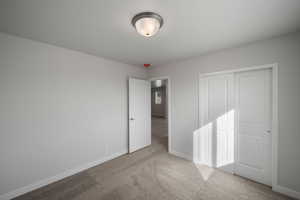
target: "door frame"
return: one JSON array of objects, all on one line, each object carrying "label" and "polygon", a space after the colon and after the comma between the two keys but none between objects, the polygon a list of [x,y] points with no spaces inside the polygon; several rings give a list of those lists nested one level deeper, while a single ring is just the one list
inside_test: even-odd
[{"label": "door frame", "polygon": [[171,80],[169,76],[163,76],[161,77],[153,77],[149,79],[148,79],[151,83],[151,81],[160,80],[167,80],[168,82],[167,87],[168,103],[167,101],[168,107],[168,151],[169,153],[172,152],[171,147],[171,126],[172,128],[171,123],[171,116],[172,118],[171,113],[172,113],[171,110]]},{"label": "door frame", "polygon": [[[220,75],[224,74],[251,71],[267,69],[271,69],[272,85],[272,97],[271,95],[272,101],[272,141],[271,172],[271,177],[272,181],[271,184],[273,191],[276,186],[278,186],[278,137],[279,133],[278,126],[278,64],[276,63],[272,63],[274,64],[269,64],[257,66],[248,67],[244,68],[239,68],[231,70],[220,71],[209,73],[201,73],[199,74],[198,83],[199,86],[199,80],[204,77],[216,75]],[[198,128],[200,124],[198,117]],[[198,111],[199,109],[199,100],[198,102]],[[199,98],[199,91],[198,93],[198,100]],[[199,112],[198,115],[199,117]]]}]

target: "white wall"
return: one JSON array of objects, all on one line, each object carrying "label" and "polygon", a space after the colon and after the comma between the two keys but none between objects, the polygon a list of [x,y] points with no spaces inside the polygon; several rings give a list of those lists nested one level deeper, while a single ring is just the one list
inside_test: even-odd
[{"label": "white wall", "polygon": [[112,156],[127,152],[127,80],[128,76],[147,77],[144,69],[103,59],[77,52],[0,33],[0,135],[0,196],[7,193],[38,182],[57,175],[71,169],[75,169],[88,163],[103,160]]},{"label": "white wall", "polygon": [[198,108],[197,99],[198,91],[197,87],[199,73],[205,73],[254,66],[267,64],[278,63],[279,67],[279,142],[278,181],[279,185],[300,192],[300,180],[299,176],[300,162],[300,131],[299,127],[300,119],[300,54],[300,32],[293,34],[251,44],[242,47],[229,49],[186,60],[181,62],[176,62],[163,66],[153,67],[148,75],[150,77],[169,76],[171,79],[171,98],[172,114],[171,118],[172,122],[171,146],[174,151],[184,154],[188,157],[192,157],[192,132],[197,129],[198,115]]}]

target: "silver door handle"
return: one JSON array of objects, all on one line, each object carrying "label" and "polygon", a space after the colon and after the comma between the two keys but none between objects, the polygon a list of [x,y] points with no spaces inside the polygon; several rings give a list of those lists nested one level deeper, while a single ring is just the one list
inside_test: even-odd
[{"label": "silver door handle", "polygon": [[134,118],[130,118],[130,120],[136,120]]},{"label": "silver door handle", "polygon": [[270,132],[271,134],[271,130],[270,130],[265,131],[269,134]]}]

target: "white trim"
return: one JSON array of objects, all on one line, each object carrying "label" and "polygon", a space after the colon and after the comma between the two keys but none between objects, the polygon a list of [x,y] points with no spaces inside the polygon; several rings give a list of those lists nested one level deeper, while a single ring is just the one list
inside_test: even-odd
[{"label": "white trim", "polygon": [[8,200],[19,196],[37,189],[68,177],[83,171],[101,164],[107,161],[111,160],[120,156],[128,153],[127,149],[122,151],[121,151],[96,161],[91,162],[80,166],[66,171],[56,175],[39,181],[29,185],[20,188],[4,194],[0,196],[0,200]]},{"label": "white trim", "polygon": [[272,71],[272,100],[273,104],[272,107],[272,186],[274,186],[278,185],[278,142],[279,128],[278,123],[279,125],[278,110],[278,64],[273,64]]},{"label": "white trim", "polygon": [[278,133],[279,135],[278,128],[278,65],[279,64],[275,63],[273,64],[269,64],[258,66],[249,67],[245,68],[241,68],[216,72],[208,73],[200,73],[199,75],[199,79],[204,77],[218,75],[232,73],[251,71],[255,70],[270,69],[272,70],[272,103],[273,101],[272,108],[272,187],[278,185]]},{"label": "white trim", "polygon": [[292,197],[298,199],[300,199],[300,192],[295,191],[286,187],[281,186],[277,185],[276,185],[272,187],[272,190],[279,193]]},{"label": "white trim", "polygon": [[185,159],[189,161],[192,161],[193,160],[192,156],[191,156],[187,154],[182,153],[177,151],[171,150],[169,153],[175,156]]},{"label": "white trim", "polygon": [[171,119],[172,117],[171,112],[172,114],[171,109],[172,111],[171,106],[172,108],[171,103],[171,78],[167,76],[162,76],[164,77],[154,77],[149,79],[149,81],[160,80],[166,80],[168,81],[167,85],[168,93],[167,92],[168,96],[168,151],[170,154],[172,150],[171,145],[171,135],[172,137],[171,126],[172,128],[171,123]]},{"label": "white trim", "polygon": [[276,63],[272,64],[269,64],[257,66],[250,67],[240,68],[229,70],[220,71],[208,73],[200,73],[199,75],[200,79],[202,77],[218,75],[223,74],[232,73],[243,72],[256,70],[269,69],[277,68],[278,64]]},{"label": "white trim", "polygon": [[[195,138],[195,136],[197,132],[197,130],[195,131],[193,131],[193,162],[196,164],[202,164],[198,158],[199,158],[198,152],[198,148],[197,150],[196,147],[198,144],[197,145],[198,141],[196,136]],[[199,117],[198,117],[197,116],[198,123],[198,127],[200,127],[199,121]],[[198,92],[197,92],[198,95],[200,93]],[[199,89],[197,90],[199,91]],[[198,84],[199,86],[199,83]],[[199,95],[198,96],[199,98]],[[198,109],[199,111],[199,108]],[[199,116],[199,113],[198,115]]]}]

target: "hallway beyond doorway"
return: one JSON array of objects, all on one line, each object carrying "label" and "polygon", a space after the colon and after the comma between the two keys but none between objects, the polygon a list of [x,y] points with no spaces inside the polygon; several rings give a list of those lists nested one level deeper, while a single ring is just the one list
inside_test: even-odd
[{"label": "hallway beyond doorway", "polygon": [[163,145],[166,149],[167,151],[168,147],[168,120],[165,118],[152,117],[152,144],[155,140],[156,141]]}]

